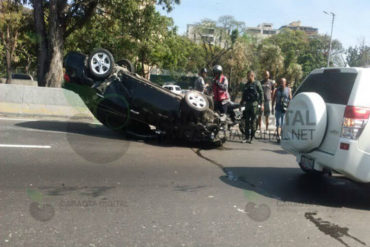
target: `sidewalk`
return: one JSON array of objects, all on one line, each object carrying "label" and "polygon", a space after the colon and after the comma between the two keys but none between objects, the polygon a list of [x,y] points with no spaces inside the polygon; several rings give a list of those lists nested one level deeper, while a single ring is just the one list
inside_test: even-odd
[{"label": "sidewalk", "polygon": [[[276,120],[274,115],[270,115],[269,118],[269,126],[268,131],[274,131],[272,132],[276,131]],[[266,131],[265,117],[263,115],[262,118],[262,122],[261,127],[263,132]]]}]

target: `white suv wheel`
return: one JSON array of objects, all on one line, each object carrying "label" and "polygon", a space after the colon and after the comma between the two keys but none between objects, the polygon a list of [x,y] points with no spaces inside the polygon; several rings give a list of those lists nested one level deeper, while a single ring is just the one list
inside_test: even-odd
[{"label": "white suv wheel", "polygon": [[290,103],[285,116],[284,124],[282,130],[282,141],[281,143],[284,149],[300,153],[310,152],[314,149],[319,147],[322,141],[326,131],[327,121],[327,115],[326,104],[320,95],[316,93],[300,93],[294,97]]}]

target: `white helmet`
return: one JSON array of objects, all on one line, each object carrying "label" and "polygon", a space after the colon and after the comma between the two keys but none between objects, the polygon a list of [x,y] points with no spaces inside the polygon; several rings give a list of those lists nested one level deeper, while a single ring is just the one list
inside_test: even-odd
[{"label": "white helmet", "polygon": [[221,65],[215,65],[213,68],[213,72],[214,74],[218,73],[222,73],[223,71],[223,69]]}]

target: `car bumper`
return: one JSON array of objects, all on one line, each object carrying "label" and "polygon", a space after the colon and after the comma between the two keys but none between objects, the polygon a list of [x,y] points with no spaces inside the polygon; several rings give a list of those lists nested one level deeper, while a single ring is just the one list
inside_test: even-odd
[{"label": "car bumper", "polygon": [[[347,139],[341,138],[338,145],[335,155],[324,152],[319,150],[308,153],[295,153],[297,158],[297,162],[300,162],[302,155],[315,161],[314,165],[314,169],[320,171],[324,169],[330,169],[342,174],[351,179],[360,182],[366,183],[370,182],[370,153],[365,152],[359,148],[358,141],[349,140]],[[345,143],[349,144],[349,150],[344,150],[340,148],[340,143]]]}]

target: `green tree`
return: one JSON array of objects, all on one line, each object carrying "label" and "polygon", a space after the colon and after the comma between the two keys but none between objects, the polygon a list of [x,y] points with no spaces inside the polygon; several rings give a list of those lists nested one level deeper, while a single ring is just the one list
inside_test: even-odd
[{"label": "green tree", "polygon": [[[330,37],[326,35],[315,35],[309,37],[308,41],[309,41],[306,47],[303,51],[298,58],[298,63],[302,65],[303,76],[307,76],[313,69],[319,68],[327,66],[327,62],[329,49]],[[334,39],[332,42],[332,50],[331,54],[332,54],[331,66],[343,66],[342,56],[344,52],[342,45],[339,41]]]},{"label": "green tree", "polygon": [[[185,37],[179,36],[175,34],[177,33],[170,32],[168,36],[164,39],[165,53],[162,59],[162,63],[158,65],[167,70],[185,73],[189,71],[196,73],[200,66],[204,66],[204,59],[202,59],[202,55],[200,47],[193,43]],[[201,53],[200,54],[196,54],[195,50]]]},{"label": "green tree", "polygon": [[[167,55],[169,44],[176,45],[177,36],[174,28],[172,19],[160,15],[153,4],[142,4],[146,1],[127,1],[113,9],[108,13],[102,11],[102,15],[94,15],[89,23],[66,39],[66,51],[75,50],[85,53],[89,53],[93,48],[102,47],[109,49],[115,55],[116,59],[126,58],[134,61],[137,66],[138,70],[143,76],[148,77],[149,71],[152,66],[161,66],[165,56],[169,60],[165,66],[173,67],[177,65],[170,66],[170,61],[177,63],[177,58],[172,58]],[[176,46],[180,49],[183,47]],[[172,52],[177,53],[174,49]]]},{"label": "green tree", "polygon": [[[4,47],[1,41],[0,46],[0,57],[5,57],[4,52]],[[0,76],[2,72],[3,71],[5,70],[3,59],[0,59]]]},{"label": "green tree", "polygon": [[200,68],[205,67],[207,67],[207,63],[205,59],[206,58],[205,53],[205,52],[202,46],[190,41],[188,38],[184,37],[181,39],[185,40],[185,43],[187,47],[186,49],[187,51],[187,64],[185,70],[188,71],[195,73],[198,73]]},{"label": "green tree", "polygon": [[249,70],[258,70],[259,66],[259,62],[256,54],[258,53],[256,44],[244,34],[243,36],[238,38],[233,47],[231,51],[221,58],[220,62],[224,68],[224,70],[229,79],[230,85],[232,89],[231,95],[234,100],[239,93],[242,88],[242,84],[246,79],[246,75]]},{"label": "green tree", "polygon": [[[291,77],[291,73],[293,68],[298,71],[298,65],[301,65],[302,77],[307,75],[314,69],[326,66],[330,39],[327,35],[316,35],[310,36],[301,31],[295,31],[288,29],[283,29],[280,33],[262,41],[262,46],[271,44],[281,48],[281,54],[284,59],[283,67],[279,68],[277,71],[279,76]],[[337,40],[333,40],[332,45],[332,66],[342,66],[342,55],[344,51],[341,43]],[[266,57],[263,52],[258,55],[261,56]],[[262,70],[264,66],[262,60],[261,62]],[[296,78],[290,79],[298,82]]]},{"label": "green tree", "polygon": [[167,37],[168,27],[173,25],[172,20],[166,17],[160,15],[160,13],[156,11],[154,6],[147,6],[143,12],[142,18],[140,22],[137,26],[133,28],[132,37],[137,43],[137,47],[138,61],[140,65],[142,74],[144,77],[149,78],[150,68],[155,65],[159,65],[161,62],[165,52],[165,48],[163,44]]},{"label": "green tree", "polygon": [[16,70],[22,69],[22,72],[33,75],[37,68],[37,39],[36,35],[34,31],[33,13],[31,9],[23,8],[23,22],[16,50],[15,65]]},{"label": "green tree", "polygon": [[316,35],[318,36],[313,36],[309,39],[309,43],[305,50],[304,51],[298,59],[298,63],[302,66],[303,75],[305,76],[309,74],[312,70],[317,69],[315,68],[325,67],[327,62],[327,58],[326,54],[327,48],[327,44],[325,40],[320,36]]},{"label": "green tree", "polygon": [[285,59],[282,52],[280,47],[276,45],[272,44],[261,44],[258,49],[259,55],[259,61],[261,72],[265,70],[267,70],[271,72],[271,77],[274,78],[278,77],[280,75],[284,72],[284,63]]},{"label": "green tree", "polygon": [[220,62],[222,57],[228,54],[233,48],[233,46],[239,37],[239,33],[238,26],[242,26],[241,22],[235,21],[233,17],[229,16],[220,17],[219,22],[222,25],[217,25],[217,22],[210,19],[204,19],[199,23],[195,25],[195,32],[198,37],[200,37],[203,49],[204,49],[205,59],[207,67],[211,67],[216,64]]},{"label": "green tree", "polygon": [[271,43],[277,46],[281,49],[282,54],[284,57],[284,69],[287,69],[291,63],[297,63],[298,59],[302,54],[305,50],[308,44],[308,36],[302,31],[293,31],[289,29],[283,29],[279,34],[272,36],[264,41],[264,43]]},{"label": "green tree", "polygon": [[22,11],[23,9],[21,5],[14,1],[9,0],[5,1],[0,1],[0,39],[3,46],[5,52],[7,77],[6,83],[11,83],[12,77],[11,77],[16,57],[16,50],[19,42],[19,38],[21,31],[22,26],[24,19]]},{"label": "green tree", "polygon": [[[36,32],[38,36],[38,76],[39,84],[42,85],[59,87],[61,85],[63,73],[62,65],[65,43],[65,39],[74,32],[85,26],[96,14],[104,15],[106,18],[110,18],[116,9],[123,5],[128,6],[138,3],[143,7],[157,3],[170,10],[174,3],[179,3],[179,0],[158,0],[157,2],[152,0],[142,0],[138,1],[130,0],[106,0],[98,1],[94,0],[78,1],[56,0],[42,0],[38,1],[29,1],[33,4]],[[136,18],[130,14],[129,10],[125,11],[130,15],[127,17]],[[141,50],[145,50],[145,44]],[[129,21],[125,24],[129,25]]]},{"label": "green tree", "polygon": [[366,45],[364,41],[363,41],[357,46],[353,47],[349,47],[347,50],[347,55],[346,59],[349,66],[354,67],[370,66],[370,47]]},{"label": "green tree", "polygon": [[303,74],[302,67],[301,65],[296,63],[291,63],[288,68],[285,75],[290,87],[296,89],[300,84],[300,79],[301,79]]},{"label": "green tree", "polygon": [[239,21],[237,21],[234,17],[229,15],[227,15],[219,17],[218,22],[220,26],[221,27],[226,30],[230,36],[233,30],[238,30],[239,33],[244,33],[244,31],[246,27],[245,22]]}]

